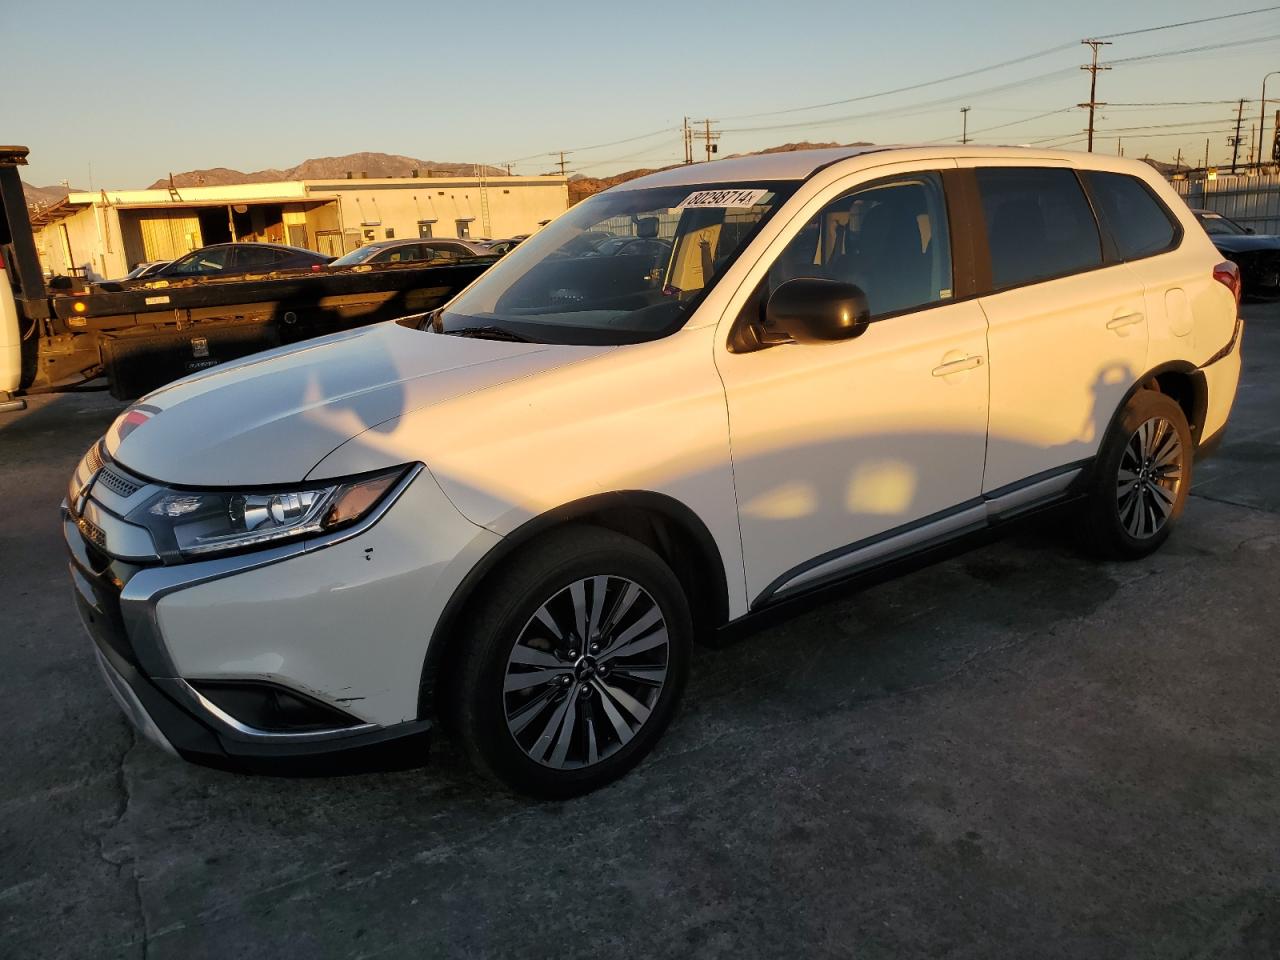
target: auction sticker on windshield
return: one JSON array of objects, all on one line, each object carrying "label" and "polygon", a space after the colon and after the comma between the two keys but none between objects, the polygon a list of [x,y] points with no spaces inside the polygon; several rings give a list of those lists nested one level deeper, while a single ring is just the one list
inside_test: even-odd
[{"label": "auction sticker on windshield", "polygon": [[699,208],[753,207],[770,191],[764,189],[717,189],[693,192],[674,209]]}]

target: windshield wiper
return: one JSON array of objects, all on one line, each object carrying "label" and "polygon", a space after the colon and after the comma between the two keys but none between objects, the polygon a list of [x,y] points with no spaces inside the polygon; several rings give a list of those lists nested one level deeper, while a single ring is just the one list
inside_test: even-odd
[{"label": "windshield wiper", "polygon": [[438,331],[450,335],[474,338],[526,343],[538,342],[502,327],[491,325],[477,325]]}]

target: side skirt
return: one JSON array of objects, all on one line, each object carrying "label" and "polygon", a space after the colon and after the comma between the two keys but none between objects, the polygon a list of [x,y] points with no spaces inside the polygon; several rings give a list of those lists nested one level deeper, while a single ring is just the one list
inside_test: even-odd
[{"label": "side skirt", "polygon": [[866,573],[871,570],[970,536],[1002,521],[1013,519],[1072,498],[1089,475],[1090,459],[1052,469],[995,490],[946,510],[821,555],[786,572],[769,584],[753,602],[749,616],[767,607]]}]

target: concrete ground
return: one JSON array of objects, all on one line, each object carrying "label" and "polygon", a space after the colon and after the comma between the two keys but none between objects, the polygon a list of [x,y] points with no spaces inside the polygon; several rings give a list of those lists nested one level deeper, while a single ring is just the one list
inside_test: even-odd
[{"label": "concrete ground", "polygon": [[1078,554],[1053,519],[903,578],[848,594],[723,649],[698,652],[685,707],[653,756],[620,783],[571,803],[535,804],[492,791],[440,743],[427,767],[398,773],[297,780],[228,774],[172,761],[134,737],[100,679],[70,600],[55,513],[73,463],[121,407],[95,394],[36,399],[27,413],[0,419],[0,717],[0,956],[17,958],[532,957],[1280,957],[1280,921],[1280,307],[1248,307],[1244,381],[1221,457],[1202,467],[1182,527],[1155,558],[1132,564],[1098,564]]}]

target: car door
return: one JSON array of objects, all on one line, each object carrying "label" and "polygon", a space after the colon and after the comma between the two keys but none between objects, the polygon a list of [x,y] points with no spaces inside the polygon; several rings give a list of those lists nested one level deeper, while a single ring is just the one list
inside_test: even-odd
[{"label": "car door", "polygon": [[1113,415],[1129,388],[1146,369],[1148,329],[1142,284],[1127,266],[1105,256],[1096,220],[1076,171],[1068,165],[1046,161],[1042,164],[973,160],[972,165],[990,252],[990,291],[979,300],[989,322],[990,372],[990,420],[983,493],[1000,493],[1028,482],[1051,485],[1053,473],[1067,478],[1096,452]]},{"label": "car door", "polygon": [[782,238],[736,324],[758,322],[766,296],[790,278],[814,276],[856,283],[866,293],[872,319],[854,339],[818,345],[787,343],[760,349],[736,349],[734,335],[716,357],[727,397],[734,475],[749,596],[755,605],[812,585],[931,538],[983,523],[985,516],[980,496],[987,423],[986,322],[976,300],[955,300],[950,236],[942,176],[936,171],[906,173],[827,193],[831,196],[782,247]]},{"label": "car door", "polygon": [[1183,242],[1183,226],[1150,186],[1135,176],[1118,172],[1091,170],[1081,172],[1113,256],[1124,261],[1144,289],[1149,331],[1147,367],[1185,355],[1194,340],[1194,317],[1199,310],[1213,310],[1205,305],[1206,298],[1216,298],[1219,292],[1210,270],[1206,269],[1203,249]]}]

